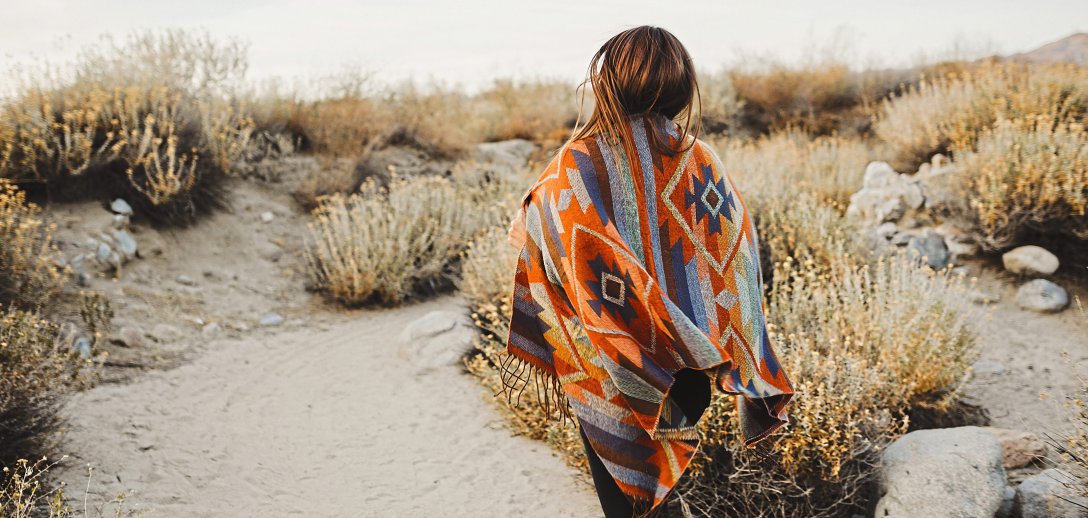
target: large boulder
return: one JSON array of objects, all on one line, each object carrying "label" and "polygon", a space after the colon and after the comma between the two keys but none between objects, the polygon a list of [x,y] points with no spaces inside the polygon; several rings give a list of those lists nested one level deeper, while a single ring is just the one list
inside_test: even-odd
[{"label": "large boulder", "polygon": [[914,431],[903,436],[886,448],[881,457],[880,494],[875,513],[877,517],[973,518],[994,516],[999,510],[1005,495],[1006,481],[1001,444],[991,432],[981,427],[968,426],[953,428]]},{"label": "large boulder", "polygon": [[1044,313],[1060,312],[1069,305],[1069,294],[1060,286],[1046,279],[1035,279],[1024,284],[1017,290],[1016,301],[1021,308]]},{"label": "large boulder", "polygon": [[1079,484],[1078,480],[1066,471],[1059,468],[1049,468],[1024,480],[1018,487],[1013,506],[1015,515],[1025,518],[1065,518],[1088,517],[1088,500],[1075,489]]},{"label": "large boulder", "polygon": [[1013,273],[1024,274],[1049,275],[1054,273],[1060,267],[1059,258],[1044,248],[1032,245],[1018,247],[1002,255],[1002,261],[1005,269]]},{"label": "large boulder", "polygon": [[852,195],[847,210],[848,214],[878,223],[897,221],[905,215],[908,210],[919,209],[924,205],[925,197],[922,189],[915,178],[897,173],[887,162],[874,161],[868,164],[865,172],[862,189]]}]

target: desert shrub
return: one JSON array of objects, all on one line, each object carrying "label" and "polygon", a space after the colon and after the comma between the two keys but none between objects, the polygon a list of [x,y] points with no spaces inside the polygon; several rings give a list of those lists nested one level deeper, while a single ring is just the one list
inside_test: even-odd
[{"label": "desert shrub", "polygon": [[[469,371],[478,377],[481,383],[494,394],[501,394],[503,385],[497,366],[505,359],[505,340],[509,330],[510,298],[513,291],[513,276],[517,251],[507,241],[504,226],[491,229],[470,244],[465,254],[458,288],[469,304],[473,321],[479,332],[474,342],[474,353],[465,360]],[[537,391],[529,389],[515,397],[522,399],[521,404],[513,400],[500,407],[508,419],[514,432],[532,439],[544,441],[564,454],[565,460],[574,465],[586,465],[579,433],[571,422],[552,419],[545,411]]]},{"label": "desert shrub", "polygon": [[8,466],[4,466],[0,475],[0,518],[28,518],[37,517],[60,518],[71,518],[77,516],[89,518],[142,516],[146,513],[139,513],[125,509],[125,494],[121,493],[111,500],[102,502],[92,508],[84,501],[81,510],[73,510],[63,486],[53,487],[51,479],[52,472],[64,459],[54,461],[44,456],[35,461],[20,459]]},{"label": "desert shrub", "polygon": [[245,147],[253,128],[244,104],[231,94],[231,86],[245,72],[244,49],[236,43],[220,44],[209,37],[175,31],[134,35],[121,44],[110,40],[84,50],[64,75],[31,74],[19,94],[0,105],[0,177],[42,186],[58,197],[123,196],[142,213],[160,222],[189,222],[197,214],[222,204],[215,182],[230,171]]},{"label": "desert shrub", "polygon": [[0,305],[11,304],[26,308],[37,308],[44,304],[63,287],[65,279],[64,272],[55,262],[60,256],[52,239],[52,226],[45,223],[39,216],[40,210],[36,205],[26,203],[25,194],[8,181],[0,178]]},{"label": "desert shrub", "polygon": [[970,149],[996,120],[1025,118],[1042,115],[1059,122],[1079,122],[1088,112],[1088,70],[1069,65],[1032,65],[987,63],[960,72],[926,79],[900,96],[886,100],[874,129],[877,136],[889,145],[892,165],[898,170],[911,171],[937,153],[957,149]]},{"label": "desert shrub", "polygon": [[730,77],[738,96],[744,103],[743,116],[746,125],[764,133],[774,130],[797,126],[816,132],[826,133],[838,128],[837,115],[859,104],[859,88],[854,76],[845,64],[832,63],[819,66],[796,68],[775,64],[760,67],[753,70],[740,68],[732,71]]},{"label": "desert shrub", "polygon": [[956,152],[955,158],[962,171],[961,181],[964,185],[970,212],[967,218],[974,223],[977,240],[984,249],[995,251],[1030,241],[1038,241],[1041,237],[1060,240],[1088,240],[1088,136],[1082,124],[1058,123],[1051,119],[1042,118],[1033,120],[1001,121],[992,129],[982,133],[974,147]]},{"label": "desert shrub", "polygon": [[728,73],[724,71],[715,73],[703,72],[699,73],[699,84],[701,108],[702,127],[706,134],[719,134],[729,131],[740,132],[740,118],[745,104],[738,96],[737,91]]},{"label": "desert shrub", "polygon": [[482,119],[481,138],[485,141],[495,141],[519,138],[537,141],[548,141],[561,140],[568,135],[577,116],[577,104],[574,86],[563,82],[543,80],[529,81],[496,80],[490,86],[474,96],[473,101],[479,107],[474,110],[475,116]]},{"label": "desert shrub", "polygon": [[450,284],[452,268],[469,241],[479,233],[504,219],[514,192],[508,180],[469,165],[454,173],[454,178],[427,176],[392,179],[387,187],[380,187],[373,181],[366,182],[359,193],[348,196],[334,195],[324,199],[314,213],[314,220],[311,224],[308,251],[311,278],[315,286],[337,300],[352,305],[373,302],[396,304],[418,291],[430,291]]},{"label": "desert shrub", "polygon": [[9,308],[0,312],[0,464],[5,465],[32,451],[42,451],[45,438],[56,422],[57,399],[61,392],[77,381],[76,370],[80,362],[65,345],[60,343],[57,326],[34,313]]},{"label": "desert shrub", "polygon": [[715,142],[721,153],[721,158],[727,171],[738,182],[743,193],[751,193],[750,199],[768,199],[795,192],[808,192],[824,202],[844,210],[850,196],[861,184],[866,164],[876,156],[876,152],[864,140],[836,137],[812,137],[801,132],[786,131],[752,141],[736,139],[723,139]]}]

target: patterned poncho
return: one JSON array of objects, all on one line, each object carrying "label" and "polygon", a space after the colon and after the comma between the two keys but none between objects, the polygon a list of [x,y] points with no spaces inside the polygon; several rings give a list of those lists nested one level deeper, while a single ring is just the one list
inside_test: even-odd
[{"label": "patterned poncho", "polygon": [[750,447],[789,421],[785,408],[793,393],[791,383],[776,358],[765,323],[757,235],[745,206],[717,155],[699,139],[687,150],[672,156],[655,153],[647,141],[651,130],[675,145],[679,138],[676,125],[661,116],[628,119],[635,146],[635,157],[599,137],[587,137],[564,146],[525,195],[510,232],[511,242],[519,248],[504,376],[508,387],[543,381],[554,389],[559,407],[576,415],[589,442],[621,489],[642,509],[652,509],[663,502],[687,467],[697,447],[696,416],[685,416],[670,390],[679,369],[704,370],[719,389],[735,395],[743,442]]}]

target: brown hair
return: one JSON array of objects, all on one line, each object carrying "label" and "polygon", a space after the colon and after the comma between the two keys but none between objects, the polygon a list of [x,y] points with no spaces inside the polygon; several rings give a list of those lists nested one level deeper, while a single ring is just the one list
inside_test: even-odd
[{"label": "brown hair", "polygon": [[[591,85],[595,99],[594,111],[584,125],[575,128],[571,142],[596,134],[604,136],[612,145],[621,140],[630,154],[634,152],[633,138],[627,126],[626,118],[658,114],[674,121],[681,121],[682,132],[678,145],[672,145],[664,131],[650,131],[648,136],[653,149],[659,153],[674,154],[689,149],[695,142],[683,145],[689,134],[697,137],[700,129],[698,112],[701,108],[701,99],[693,63],[686,49],[673,34],[659,27],[641,26],[624,31],[608,40],[592,58],[585,82],[580,86],[583,102],[586,84]],[[580,107],[578,121],[582,120]]]}]

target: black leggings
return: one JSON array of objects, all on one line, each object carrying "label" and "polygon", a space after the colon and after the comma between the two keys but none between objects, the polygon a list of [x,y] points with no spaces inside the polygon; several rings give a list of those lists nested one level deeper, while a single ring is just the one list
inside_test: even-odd
[{"label": "black leggings", "polygon": [[[578,428],[587,457],[597,494],[606,518],[630,518],[636,515],[632,503],[619,487],[591,446],[581,426]],[[711,391],[710,381],[704,372],[684,369],[675,374],[676,380],[670,394],[687,416],[693,416],[692,421],[697,421],[710,403]],[[660,518],[668,518],[667,506],[663,503],[652,516]]]}]

